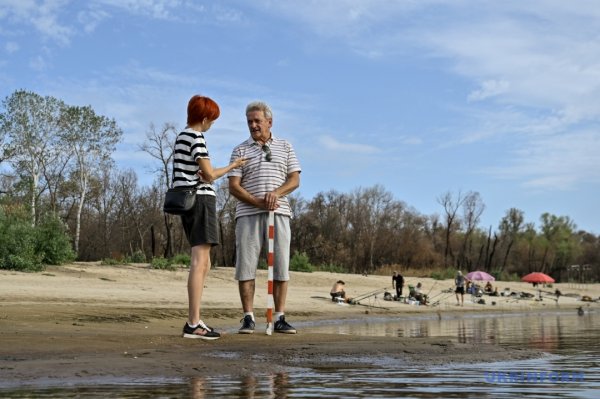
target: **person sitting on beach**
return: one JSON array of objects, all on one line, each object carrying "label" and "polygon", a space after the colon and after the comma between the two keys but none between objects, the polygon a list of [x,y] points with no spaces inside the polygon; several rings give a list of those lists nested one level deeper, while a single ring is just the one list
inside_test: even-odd
[{"label": "person sitting on beach", "polygon": [[472,284],[470,280],[466,280],[465,285],[465,292],[468,294],[472,294],[472,288],[473,290]]},{"label": "person sitting on beach", "polygon": [[490,281],[488,281],[485,286],[484,289],[485,292],[488,293],[488,294],[493,292],[494,290]]},{"label": "person sitting on beach", "polygon": [[333,286],[330,292],[331,297],[333,302],[339,302],[339,298],[340,298],[344,301],[342,302],[348,303],[351,298],[346,297],[345,286],[345,282],[341,280],[338,280]]},{"label": "person sitting on beach", "polygon": [[419,282],[414,289],[410,292],[410,296],[420,303],[422,305],[426,305],[427,303],[427,296],[421,292],[422,288],[422,284]]},{"label": "person sitting on beach", "polygon": [[496,287],[495,287],[493,292],[489,293],[490,296],[499,296],[498,288]]}]

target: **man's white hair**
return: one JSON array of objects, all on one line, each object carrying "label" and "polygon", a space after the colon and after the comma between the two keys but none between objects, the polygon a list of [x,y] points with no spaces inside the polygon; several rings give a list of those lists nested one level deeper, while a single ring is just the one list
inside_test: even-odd
[{"label": "man's white hair", "polygon": [[264,102],[260,101],[254,101],[247,105],[246,110],[246,114],[253,111],[262,111],[267,119],[272,119],[273,117],[272,111],[268,104]]}]

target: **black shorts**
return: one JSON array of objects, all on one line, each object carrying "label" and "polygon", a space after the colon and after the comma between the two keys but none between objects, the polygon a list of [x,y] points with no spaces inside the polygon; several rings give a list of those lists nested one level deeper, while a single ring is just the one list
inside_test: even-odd
[{"label": "black shorts", "polygon": [[182,224],[188,241],[191,247],[206,244],[214,246],[219,244],[219,238],[217,218],[216,207],[216,197],[211,195],[196,195],[196,199],[194,208],[185,214],[181,215]]},{"label": "black shorts", "polygon": [[463,294],[464,296],[464,287],[456,287],[455,293],[459,294]]},{"label": "black shorts", "polygon": [[332,301],[336,302],[336,298],[345,298],[345,292],[343,291],[339,291],[341,292],[330,293],[331,297],[332,297]]}]

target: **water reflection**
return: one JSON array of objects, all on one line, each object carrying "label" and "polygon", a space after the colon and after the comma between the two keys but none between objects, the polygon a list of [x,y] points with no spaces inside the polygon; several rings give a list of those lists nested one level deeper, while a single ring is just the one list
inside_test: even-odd
[{"label": "water reflection", "polygon": [[[200,376],[167,384],[150,383],[141,381],[131,384],[49,388],[43,389],[0,390],[0,397],[26,398],[35,397],[55,398],[72,397],[98,398],[105,397],[141,398],[145,397],[238,398],[289,398],[293,397],[346,398],[394,398],[407,396],[417,398],[444,397],[466,398],[471,397],[509,397],[542,398],[583,397],[595,398],[600,390],[600,315],[587,313],[582,318],[574,314],[479,315],[474,317],[420,318],[390,321],[368,320],[340,325],[312,325],[311,331],[341,334],[361,334],[408,337],[448,337],[467,344],[490,343],[512,347],[532,347],[547,351],[555,355],[532,360],[478,364],[458,364],[436,367],[424,366],[399,367],[395,364],[385,364],[376,359],[356,359],[372,367],[336,370],[298,370],[285,373],[253,374],[238,376]],[[578,377],[566,379],[551,379],[559,372]],[[530,380],[527,373],[550,376],[544,380],[540,378]]]},{"label": "water reflection", "polygon": [[241,378],[240,391],[241,397],[252,399],[256,397],[258,386],[258,378],[254,375],[246,375]]},{"label": "water reflection", "polygon": [[190,398],[195,399],[205,399],[206,397],[207,383],[205,377],[193,377],[190,381]]},{"label": "water reflection", "polygon": [[220,398],[243,398],[248,399],[263,398],[284,399],[288,398],[290,387],[288,373],[283,372],[264,375],[257,375],[249,374],[237,377],[195,377],[189,380],[189,397],[193,399],[199,399],[219,397]]},{"label": "water reflection", "polygon": [[385,321],[378,319],[356,323],[348,323],[341,325],[334,324],[310,327],[316,332],[323,333],[380,336],[392,336],[412,338],[433,337],[446,337],[455,338],[457,342],[473,344],[487,343],[503,345],[510,345],[517,342],[521,345],[550,352],[563,348],[577,337],[577,333],[583,328],[588,330],[593,328],[592,314],[579,318],[574,312],[560,314],[556,313],[541,314],[499,315],[478,315],[449,317],[440,319],[436,317]]},{"label": "water reflection", "polygon": [[271,398],[280,398],[284,399],[288,398],[289,390],[289,382],[287,373],[278,373],[271,375],[270,381],[271,379],[272,394]]}]

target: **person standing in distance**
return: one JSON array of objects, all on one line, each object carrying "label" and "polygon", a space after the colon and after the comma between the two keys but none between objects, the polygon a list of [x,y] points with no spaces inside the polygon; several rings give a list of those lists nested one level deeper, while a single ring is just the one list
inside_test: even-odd
[{"label": "person standing in distance", "polygon": [[[465,277],[463,276],[461,271],[457,271],[457,273],[455,279],[455,284],[456,288],[455,291],[457,303],[457,305],[464,306],[465,283]],[[459,299],[459,294],[460,296],[460,302]]]},{"label": "person standing in distance", "polygon": [[247,124],[251,137],[234,148],[231,159],[246,158],[248,163],[229,172],[229,192],[239,200],[236,207],[236,268],[235,277],[238,282],[240,297],[244,315],[239,333],[249,334],[254,332],[255,322],[253,308],[256,272],[261,252],[267,250],[268,246],[267,220],[269,211],[274,211],[275,215],[274,265],[273,270],[274,331],[280,333],[296,334],[296,330],[285,319],[285,306],[288,287],[289,275],[290,241],[291,237],[290,226],[291,211],[287,195],[299,187],[301,167],[291,144],[287,141],[272,134],[273,115],[269,106],[263,102],[257,101],[249,104],[246,109]]},{"label": "person standing in distance", "polygon": [[218,104],[208,97],[196,95],[188,101],[187,116],[187,127],[177,135],[174,149],[172,187],[196,187],[196,200],[193,208],[181,216],[182,224],[188,241],[191,247],[191,261],[187,284],[188,298],[188,319],[183,328],[183,337],[213,340],[220,338],[220,334],[212,328],[207,326],[200,318],[201,301],[205,280],[211,266],[210,255],[211,247],[219,244],[219,239],[216,209],[216,195],[212,182],[232,170],[245,164],[245,158],[237,157],[227,167],[216,168],[212,167],[204,134],[209,130],[213,123],[220,115]]},{"label": "person standing in distance", "polygon": [[392,278],[392,288],[395,288],[396,292],[396,296],[397,300],[400,300],[401,295],[402,297],[402,292],[404,283],[404,279],[402,275],[394,270]]}]

